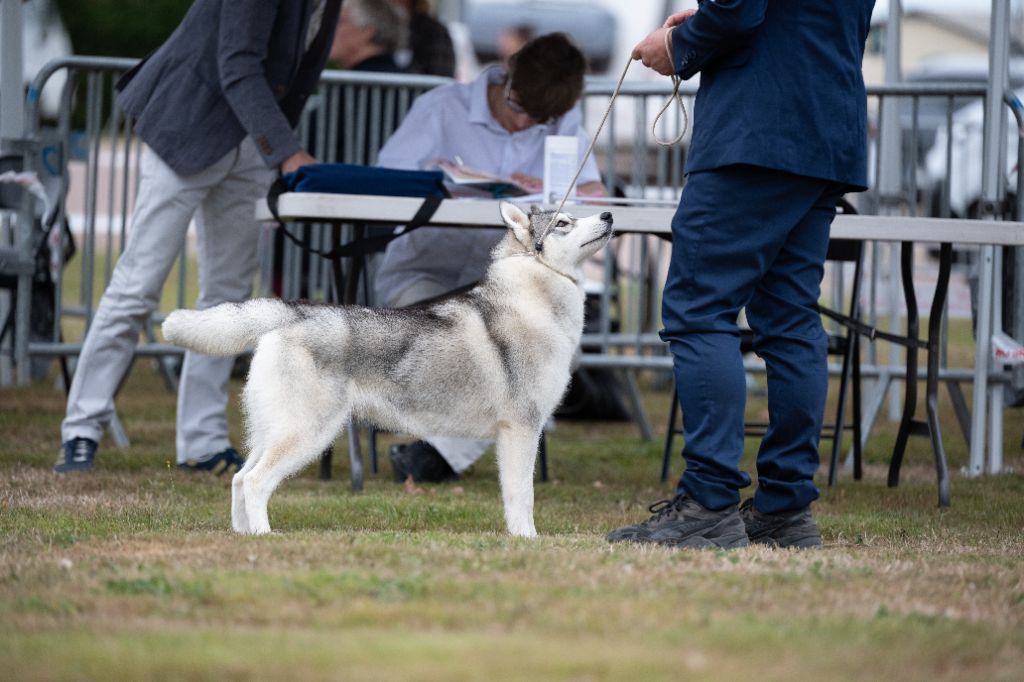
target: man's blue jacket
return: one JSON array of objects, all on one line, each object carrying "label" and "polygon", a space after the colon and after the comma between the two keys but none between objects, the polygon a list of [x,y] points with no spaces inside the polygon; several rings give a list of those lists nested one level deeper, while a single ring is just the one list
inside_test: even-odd
[{"label": "man's blue jacket", "polygon": [[685,79],[702,73],[694,111],[693,135],[686,165],[686,173],[744,163],[835,181],[857,188],[867,187],[867,141],[866,98],[861,68],[874,0],[702,0],[696,14],[672,32],[673,61],[676,72]]}]

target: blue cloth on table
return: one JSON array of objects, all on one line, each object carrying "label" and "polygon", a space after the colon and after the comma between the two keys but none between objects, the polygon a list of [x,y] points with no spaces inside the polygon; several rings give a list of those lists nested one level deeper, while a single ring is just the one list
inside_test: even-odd
[{"label": "blue cloth on table", "polygon": [[444,174],[440,171],[407,170],[338,163],[304,165],[294,172],[282,176],[281,180],[287,191],[298,192],[359,194],[381,196],[442,197],[449,196],[443,182]]}]

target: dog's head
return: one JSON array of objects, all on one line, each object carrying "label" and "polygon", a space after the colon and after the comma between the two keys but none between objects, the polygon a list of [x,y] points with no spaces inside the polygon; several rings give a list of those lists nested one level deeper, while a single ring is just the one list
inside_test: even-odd
[{"label": "dog's head", "polygon": [[518,243],[526,252],[534,254],[547,264],[557,270],[568,273],[576,269],[587,259],[603,247],[611,239],[613,218],[610,212],[578,219],[564,212],[544,211],[532,205],[528,214],[511,202],[501,202],[500,207],[502,218]]}]

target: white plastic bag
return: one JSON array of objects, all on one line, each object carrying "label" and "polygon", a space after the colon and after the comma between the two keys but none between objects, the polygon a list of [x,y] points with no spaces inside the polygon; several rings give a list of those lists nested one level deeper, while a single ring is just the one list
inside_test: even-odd
[{"label": "white plastic bag", "polygon": [[995,332],[992,336],[992,351],[994,361],[999,364],[1014,365],[1024,364],[1024,346],[1008,335],[1003,332]]}]

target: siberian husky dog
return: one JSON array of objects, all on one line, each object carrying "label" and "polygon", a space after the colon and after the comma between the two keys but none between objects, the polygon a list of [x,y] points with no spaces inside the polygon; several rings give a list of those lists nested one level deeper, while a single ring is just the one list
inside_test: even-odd
[{"label": "siberian husky dog", "polygon": [[279,484],[314,460],[339,434],[350,418],[419,437],[445,436],[496,439],[500,483],[507,529],[513,535],[535,537],[533,479],[535,459],[541,429],[563,396],[583,327],[584,304],[581,265],[612,238],[612,215],[606,212],[584,219],[531,208],[528,214],[512,203],[501,202],[500,213],[509,230],[492,253],[493,260],[482,282],[467,292],[426,305],[397,309],[288,303],[270,298],[223,304],[202,311],[178,310],[167,316],[162,328],[167,340],[194,351],[217,356],[231,356],[256,345],[243,395],[249,457],[232,481],[232,526],[239,534],[269,533],[268,500]]}]

